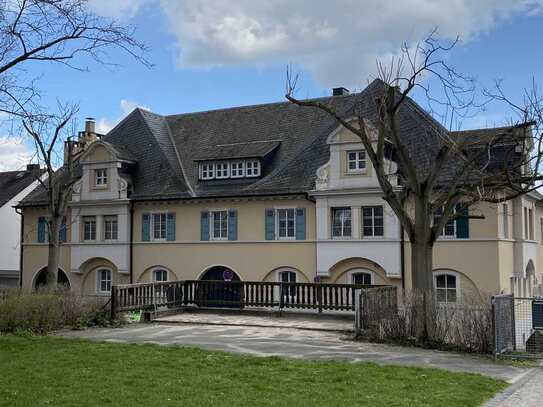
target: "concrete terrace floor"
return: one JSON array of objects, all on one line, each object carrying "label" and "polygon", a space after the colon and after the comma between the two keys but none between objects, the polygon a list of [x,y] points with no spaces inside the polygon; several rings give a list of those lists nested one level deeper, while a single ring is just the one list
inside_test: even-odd
[{"label": "concrete terrace floor", "polygon": [[[262,357],[273,356],[314,360],[343,360],[349,362],[374,362],[384,364],[439,368],[457,372],[479,373],[514,383],[518,382],[532,370],[501,363],[495,363],[489,359],[455,353],[353,341],[347,335],[336,330],[318,330],[316,326],[298,328],[293,326],[289,327],[263,326],[237,326],[231,318],[230,325],[220,324],[205,324],[201,319],[197,324],[188,322],[170,323],[157,322],[148,324],[133,324],[120,328],[95,328],[82,331],[61,331],[56,334],[62,337],[114,342],[152,343],[160,345],[171,345],[196,347],[211,350],[248,354]],[[223,319],[216,316],[209,319]],[[240,318],[239,325],[243,322]]]}]

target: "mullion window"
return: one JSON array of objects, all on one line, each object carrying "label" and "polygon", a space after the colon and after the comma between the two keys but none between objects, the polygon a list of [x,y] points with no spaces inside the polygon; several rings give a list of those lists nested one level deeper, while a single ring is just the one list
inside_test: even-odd
[{"label": "mullion window", "polygon": [[350,237],[352,232],[351,208],[332,208],[332,237]]},{"label": "mullion window", "polygon": [[365,151],[362,150],[358,151],[351,151],[347,152],[347,168],[348,172],[360,172],[365,170],[366,166],[366,156]]},{"label": "mullion window", "polygon": [[155,213],[152,215],[153,225],[153,239],[156,240],[165,240],[166,238],[166,213]]},{"label": "mullion window", "polygon": [[213,239],[228,239],[228,213],[225,209],[224,211],[216,211],[212,212],[213,228],[213,236],[212,234]]},{"label": "mullion window", "polygon": [[362,226],[363,236],[368,237],[375,237],[384,236],[384,229],[383,206],[369,206],[367,207],[362,207]]},{"label": "mullion window", "polygon": [[[456,219],[449,219],[444,226],[441,232],[441,236],[446,237],[456,237]],[[440,207],[435,211],[433,219],[434,225],[439,222],[443,215],[444,209],[443,207]],[[456,211],[454,208],[452,214],[451,212],[451,217],[455,215]]]},{"label": "mullion window", "polygon": [[287,239],[295,237],[295,209],[278,209],[277,212],[278,231],[278,235],[280,239]]},{"label": "mullion window", "polygon": [[436,297],[438,302],[451,303],[457,303],[457,276],[450,274],[442,274],[435,277],[436,291]]},{"label": "mullion window", "polygon": [[107,240],[117,240],[118,238],[118,227],[117,216],[105,216],[104,219],[104,239]]},{"label": "mullion window", "polygon": [[92,241],[96,240],[96,218],[94,217],[85,217],[84,220],[84,233],[83,240],[88,241]]}]

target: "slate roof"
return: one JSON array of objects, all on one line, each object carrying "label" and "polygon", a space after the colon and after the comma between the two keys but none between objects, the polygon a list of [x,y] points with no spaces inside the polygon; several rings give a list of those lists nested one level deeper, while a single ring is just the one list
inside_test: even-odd
[{"label": "slate roof", "polygon": [[35,181],[43,174],[44,170],[34,171],[26,171],[18,171],[0,172],[0,207],[4,206],[8,202],[16,196]]},{"label": "slate roof", "polygon": [[[274,103],[164,116],[137,108],[103,138],[136,164],[130,168],[133,187],[131,198],[135,200],[178,199],[201,197],[245,196],[306,193],[314,188],[316,170],[329,160],[330,151],[326,141],[328,136],[338,125],[329,115],[316,108],[300,107],[289,102]],[[412,100],[407,98],[400,109],[398,122],[403,143],[417,163],[417,173],[426,174],[443,140],[453,136],[462,137],[477,136],[478,133],[466,132],[450,133]],[[203,181],[198,179],[198,161],[243,157],[265,157],[261,177]],[[377,123],[376,98],[382,95],[383,82],[376,80],[360,93],[315,99],[331,106],[343,117],[351,117],[359,109],[370,122]],[[477,130],[485,134],[496,130]]]}]

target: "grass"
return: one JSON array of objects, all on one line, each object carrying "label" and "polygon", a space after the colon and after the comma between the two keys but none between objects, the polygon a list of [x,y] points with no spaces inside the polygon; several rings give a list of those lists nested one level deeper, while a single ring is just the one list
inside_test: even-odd
[{"label": "grass", "polygon": [[368,363],[316,362],[244,356],[188,348],[94,342],[39,336],[24,337],[7,335],[0,338],[0,406],[9,406],[220,406],[477,406],[505,387],[506,383],[479,375],[452,373],[443,370],[385,366]]}]

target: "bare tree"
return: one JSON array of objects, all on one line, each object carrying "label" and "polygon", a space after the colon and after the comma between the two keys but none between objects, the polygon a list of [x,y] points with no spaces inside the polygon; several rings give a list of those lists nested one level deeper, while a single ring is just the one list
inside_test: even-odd
[{"label": "bare tree", "polygon": [[[473,79],[459,73],[445,62],[445,56],[458,41],[444,47],[436,40],[434,31],[422,42],[411,48],[406,43],[401,50],[401,56],[389,65],[378,63],[379,80],[373,84],[377,90],[367,103],[368,98],[360,97],[350,118],[337,111],[334,104],[315,100],[300,100],[294,96],[298,78],[287,69],[287,99],[298,106],[315,108],[325,112],[345,128],[360,138],[373,167],[385,200],[398,218],[411,244],[412,287],[424,293],[433,293],[432,265],[434,244],[449,220],[464,218],[482,218],[473,213],[469,214],[467,208],[479,202],[503,202],[536,189],[535,181],[541,179],[539,171],[542,155],[541,144],[542,104],[535,89],[527,94],[523,105],[515,105],[499,91],[478,93]],[[448,131],[458,120],[479,111],[482,105],[500,99],[508,101],[520,115],[507,127],[491,131],[474,133]],[[426,124],[415,137],[403,125],[409,110]],[[409,96],[416,92],[425,99],[434,119],[417,111],[417,106]],[[398,173],[390,174],[390,159],[398,164]],[[393,158],[386,154],[387,144],[391,146]],[[482,96],[482,103],[477,103],[478,96]],[[397,189],[396,178],[401,188]]]},{"label": "bare tree", "polygon": [[55,284],[57,280],[59,259],[59,234],[74,184],[78,178],[76,171],[76,158],[70,152],[63,163],[58,157],[68,132],[68,128],[78,110],[76,106],[59,104],[59,113],[50,112],[40,106],[39,78],[33,78],[27,69],[35,64],[56,64],[77,70],[88,70],[87,64],[94,63],[110,66],[117,66],[109,57],[111,50],[117,48],[132,56],[137,62],[147,66],[152,66],[145,57],[146,46],[134,38],[134,27],[119,24],[114,20],[98,16],[89,9],[87,0],[0,0],[0,114],[20,120],[25,133],[30,136],[36,147],[35,159],[45,166],[48,178],[41,186],[45,191],[48,208],[47,226],[49,247],[48,260],[48,284]]},{"label": "bare tree", "polygon": [[60,64],[78,70],[88,69],[85,64],[93,61],[101,64],[116,65],[108,59],[108,52],[113,48],[119,48],[131,55],[139,62],[151,66],[145,58],[146,46],[134,38],[134,31],[133,27],[118,25],[116,21],[98,16],[88,9],[88,0],[0,0],[0,111],[11,115],[26,117],[36,106],[40,92],[35,79],[30,76],[26,69],[30,64],[44,62]]},{"label": "bare tree", "polygon": [[59,113],[54,115],[35,115],[23,120],[24,128],[35,144],[37,152],[37,160],[45,169],[48,177],[44,180],[39,179],[42,190],[39,191],[46,196],[48,215],[46,219],[46,226],[48,247],[47,284],[54,286],[58,280],[58,272],[60,257],[60,232],[62,227],[66,227],[66,214],[73,187],[80,177],[76,170],[76,157],[72,148],[65,148],[64,165],[58,170],[56,164],[59,160],[57,156],[58,146],[64,139],[73,133],[73,125],[75,116],[78,111],[78,107],[73,105],[59,105]]}]

